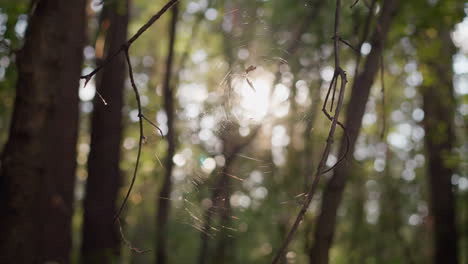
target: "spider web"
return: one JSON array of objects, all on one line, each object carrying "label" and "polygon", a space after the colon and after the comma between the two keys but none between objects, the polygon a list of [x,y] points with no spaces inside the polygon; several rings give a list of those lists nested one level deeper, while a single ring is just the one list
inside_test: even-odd
[{"label": "spider web", "polygon": [[[282,167],[286,162],[288,146],[294,143],[285,120],[290,112],[292,99],[298,101],[298,95],[292,93],[293,88],[304,92],[299,96],[308,97],[308,85],[303,79],[317,80],[317,76],[293,76],[290,62],[292,58],[297,59],[289,50],[292,44],[303,45],[302,40],[295,40],[287,30],[273,30],[277,25],[270,26],[267,21],[271,15],[261,11],[260,7],[255,11],[229,5],[216,9],[208,6],[208,1],[189,2],[179,28],[190,27],[198,13],[205,13],[199,29],[203,35],[210,35],[210,31],[222,31],[221,50],[207,51],[200,36],[193,41],[187,65],[178,71],[179,84],[175,96],[178,107],[176,111],[176,129],[178,133],[178,149],[173,158],[175,165],[172,175],[173,187],[171,194],[171,214],[169,221],[172,229],[185,227],[200,234],[202,244],[203,236],[207,237],[211,246],[226,238],[234,238],[256,227],[254,222],[244,217],[264,210],[262,206],[276,207],[278,211],[266,213],[273,215],[279,214],[280,218],[273,219],[273,226],[284,221],[285,216],[294,211],[305,197],[303,187],[280,190],[275,184],[285,184],[288,180]],[[135,70],[135,79],[142,95],[143,107],[150,107],[148,83],[147,75]],[[162,141],[157,131],[147,137],[144,153],[154,155],[151,149]],[[155,123],[167,134],[167,115],[161,110],[155,114]],[[136,200],[141,201],[141,195],[149,198],[153,188],[139,185],[135,190]],[[151,64],[146,56],[140,60],[132,58],[135,67]],[[303,127],[310,113],[306,113],[293,120]],[[262,254],[270,254],[272,245],[262,243]],[[130,120],[137,121],[136,112],[128,109]],[[161,158],[156,156],[155,165],[162,167]],[[309,105],[311,100],[301,100],[303,108]],[[194,2],[198,4],[197,11],[189,11]],[[129,223],[136,224],[135,218],[129,214]],[[145,174],[144,163],[140,171]],[[219,18],[212,19],[215,12]]]}]

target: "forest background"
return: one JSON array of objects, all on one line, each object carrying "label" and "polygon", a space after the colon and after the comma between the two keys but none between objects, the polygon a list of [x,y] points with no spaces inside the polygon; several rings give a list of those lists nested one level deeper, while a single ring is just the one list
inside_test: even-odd
[{"label": "forest background", "polygon": [[[188,1],[110,0],[15,0],[0,0],[0,144],[2,148],[0,171],[0,263],[179,263],[440,263],[468,263],[468,129],[468,4],[460,0],[360,0],[354,1],[202,0]],[[298,215],[303,216],[290,242],[286,238]],[[337,131],[330,137],[330,126]]]}]

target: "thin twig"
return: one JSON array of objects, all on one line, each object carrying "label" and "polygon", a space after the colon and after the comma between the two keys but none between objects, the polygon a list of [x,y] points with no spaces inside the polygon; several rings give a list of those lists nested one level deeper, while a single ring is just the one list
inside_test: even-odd
[{"label": "thin twig", "polygon": [[104,105],[107,106],[108,104],[104,97],[97,91],[97,88],[96,90],[96,94],[97,94]]},{"label": "thin twig", "polygon": [[354,52],[359,53],[360,53],[360,51],[347,41],[340,37],[339,40],[340,41],[352,49]]},{"label": "thin twig", "polygon": [[139,254],[143,254],[152,251],[148,249],[145,250],[142,250],[133,246],[128,239],[127,240],[123,232],[122,226],[120,220],[121,219],[117,219],[117,222],[119,229],[120,234],[122,238],[122,240],[127,247],[132,251]]},{"label": "thin twig", "polygon": [[355,0],[355,2],[349,7],[352,8],[359,2],[359,1],[360,0]]},{"label": "thin twig", "polygon": [[[335,81],[333,86],[330,86],[333,88],[332,99],[331,98],[330,112],[334,111],[333,110],[334,103],[336,91],[337,86],[337,82],[338,74],[336,70],[334,74],[335,77]],[[327,102],[325,100],[324,106]]]},{"label": "thin twig", "polygon": [[142,118],[158,130],[162,138],[163,137],[164,139],[164,134],[162,130],[153,122],[144,115],[142,113],[142,116],[141,114]]},{"label": "thin twig", "polygon": [[[340,66],[339,53],[339,35],[338,37],[339,30],[341,11],[341,0],[336,0],[335,18],[334,39],[335,72],[334,77],[337,79],[331,82],[336,86],[339,76],[340,82],[340,88],[338,100],[327,140],[327,142],[320,161],[310,189],[293,225],[282,245],[278,251],[272,263],[277,264],[281,259],[305,215],[307,211],[318,186],[318,184],[330,152],[339,116],[343,105],[343,101],[347,80],[346,74]],[[332,87],[330,85],[329,91]]]},{"label": "thin twig", "polygon": [[[332,100],[330,110],[331,111],[333,110],[334,100],[336,91],[337,81],[339,74],[336,70],[328,88],[327,94],[322,107],[322,111],[327,118],[331,121],[333,121],[334,117],[332,117],[330,113],[326,110],[326,106],[328,101],[329,96],[332,90],[333,90]],[[332,170],[340,163],[345,159],[350,146],[350,139],[346,129],[344,125],[339,121],[337,121],[337,125],[338,125],[342,128],[344,135],[346,139],[346,146],[345,151],[343,154],[333,166],[323,171],[322,174],[327,173],[327,172]]]},{"label": "thin twig", "polygon": [[117,50],[106,58],[102,63],[102,64],[97,67],[93,71],[86,75],[81,76],[80,79],[84,79],[85,80],[85,84],[84,85],[85,87],[92,78],[95,75],[103,68],[109,63],[121,52],[123,47],[127,45],[125,44],[123,45],[122,45],[120,49]]},{"label": "thin twig", "polygon": [[346,146],[345,150],[342,155],[337,161],[334,165],[327,169],[322,172],[322,174],[324,174],[330,171],[331,171],[339,165],[346,157],[350,147],[350,139],[346,129],[342,123],[338,121],[337,120],[337,124],[342,128],[346,141]]},{"label": "thin twig", "polygon": [[143,119],[140,95],[137,88],[135,83],[133,74],[133,70],[129,56],[128,47],[124,51],[125,57],[127,62],[129,74],[131,85],[134,91],[137,103],[138,110],[139,126],[139,132],[140,130],[138,149],[136,162],[133,175],[130,186],[124,199],[117,214],[116,214],[114,218],[114,222],[119,219],[121,213],[127,202],[135,182],[140,160],[141,155],[141,151],[144,139],[143,124]]},{"label": "thin twig", "polygon": [[[332,119],[331,115],[327,112],[326,107],[328,100],[329,96],[333,86],[336,86],[335,81],[336,83],[337,77],[336,72],[335,70],[333,77],[331,81],[328,89],[327,92],[322,108],[322,112],[327,116],[327,118],[331,120]],[[332,107],[331,110],[329,111],[332,111]]]},{"label": "thin twig", "polygon": [[80,78],[85,80],[85,86],[92,78],[96,74],[116,57],[120,52],[125,52],[133,43],[135,41],[150,27],[170,8],[179,0],[170,0],[163,8],[154,15],[142,26],[140,28],[131,38],[121,45],[121,47],[105,59],[102,64],[97,67],[90,73],[82,76]]},{"label": "thin twig", "polygon": [[[92,78],[96,74],[122,52],[124,53],[128,68],[131,85],[135,94],[138,110],[139,128],[140,132],[138,149],[136,162],[132,180],[126,195],[118,211],[114,218],[114,222],[118,220],[127,202],[135,182],[140,160],[142,146],[145,139],[143,129],[143,120],[145,120],[158,129],[162,136],[163,134],[160,128],[143,115],[142,110],[140,95],[134,80],[133,71],[129,55],[129,49],[132,44],[167,11],[179,0],[170,0],[167,4],[163,6],[161,10],[151,17],[133,36],[120,46],[121,47],[105,59],[98,67],[88,74],[81,76],[80,78],[85,80],[85,86]],[[105,102],[104,98],[100,98]]]}]

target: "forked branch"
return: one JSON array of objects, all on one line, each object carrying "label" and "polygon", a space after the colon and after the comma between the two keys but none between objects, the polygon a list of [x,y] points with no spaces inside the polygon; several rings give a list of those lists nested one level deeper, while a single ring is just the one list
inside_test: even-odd
[{"label": "forked branch", "polygon": [[134,91],[137,103],[138,110],[139,128],[139,141],[137,155],[136,162],[133,175],[130,186],[124,199],[117,213],[114,218],[114,222],[118,219],[129,198],[130,194],[135,182],[138,169],[141,155],[141,151],[144,140],[145,139],[143,129],[143,116],[141,108],[141,104],[140,95],[137,88],[134,80],[133,71],[128,51],[128,46],[124,51],[126,62],[127,62],[131,85]]},{"label": "forked branch", "polygon": [[[171,0],[165,5],[142,26],[140,28],[131,38],[121,45],[119,49],[115,51],[104,60],[102,64],[97,67],[91,72],[80,77],[80,78],[85,80],[85,85],[102,69],[123,51],[128,67],[129,75],[131,83],[137,102],[139,126],[139,140],[136,163],[135,166],[132,179],[126,195],[117,213],[114,218],[114,223],[118,220],[127,202],[133,188],[138,170],[142,147],[145,140],[143,129],[143,121],[145,120],[158,130],[161,134],[163,136],[161,129],[149,119],[143,115],[140,96],[134,80],[133,71],[129,55],[129,49],[133,43],[167,11],[179,0]],[[105,102],[104,98],[100,98]]]},{"label": "forked branch", "polygon": [[[339,30],[341,11],[341,0],[336,0],[335,18],[334,37],[333,35],[334,45],[335,67],[334,75],[328,90],[326,99],[323,107],[323,111],[328,118],[332,121],[325,148],[318,166],[311,186],[304,201],[300,211],[297,216],[295,221],[283,243],[277,252],[272,262],[274,264],[276,264],[280,261],[293,237],[304,217],[307,211],[318,186],[319,181],[322,174],[328,170],[324,170],[333,142],[337,124],[344,129],[344,127],[338,120],[343,104],[344,94],[346,86],[347,80],[346,74],[340,65],[339,52],[339,42],[340,44]],[[340,86],[337,104],[336,105],[333,116],[327,112],[326,107],[329,95],[333,91],[331,107],[333,111],[334,99],[337,87],[338,81],[340,81]]]},{"label": "forked branch", "polygon": [[179,0],[170,0],[163,8],[154,15],[142,26],[140,28],[132,37],[122,44],[120,48],[106,58],[101,65],[100,65],[90,73],[82,76],[80,78],[85,80],[85,85],[103,68],[115,58],[119,53],[124,52],[129,49],[132,44],[150,27],[166,12]]}]

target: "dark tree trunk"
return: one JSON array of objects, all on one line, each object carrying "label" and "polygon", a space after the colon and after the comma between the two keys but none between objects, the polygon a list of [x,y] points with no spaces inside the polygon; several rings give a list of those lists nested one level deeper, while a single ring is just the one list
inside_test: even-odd
[{"label": "dark tree trunk", "polygon": [[[354,146],[360,130],[363,116],[371,87],[377,72],[381,54],[383,49],[383,44],[389,30],[391,22],[396,12],[397,0],[385,0],[382,9],[380,17],[371,39],[372,50],[366,59],[363,72],[359,74],[353,84],[349,104],[347,104],[353,108],[349,108],[346,113],[346,121],[345,126],[350,140],[350,144],[346,159],[350,160],[354,151]],[[329,262],[329,251],[332,244],[335,228],[337,210],[341,201],[347,178],[349,173],[348,162],[342,162],[335,168],[333,176],[327,184],[323,194],[321,210],[315,230],[313,246],[310,252],[310,264],[324,264]],[[339,156],[344,155],[346,150],[346,139],[344,136],[341,141]]]},{"label": "dark tree trunk", "polygon": [[[211,235],[211,226],[216,217],[215,215],[217,211],[224,226],[227,225],[231,213],[229,199],[231,191],[229,185],[230,179],[228,175],[231,175],[232,166],[234,160],[231,158],[227,158],[225,164],[220,173],[219,178],[214,188],[211,199],[212,203],[212,206],[206,210],[204,222],[204,226],[201,233],[201,245],[198,262],[200,264],[204,264],[209,263],[209,255],[210,251],[209,246],[209,239]],[[226,243],[225,238],[221,236],[221,242],[218,246],[218,250],[212,253],[216,255],[218,261],[223,262],[225,255],[225,249]],[[224,236],[224,234],[220,235]]]},{"label": "dark tree trunk", "polygon": [[162,189],[161,190],[158,199],[158,205],[157,221],[156,225],[157,229],[156,238],[156,250],[157,254],[156,259],[156,264],[165,264],[167,261],[167,224],[169,216],[170,202],[170,198],[172,187],[172,180],[171,178],[174,164],[172,160],[175,153],[176,145],[176,136],[174,124],[174,102],[173,89],[171,89],[172,67],[174,59],[174,52],[178,14],[178,4],[175,4],[172,9],[172,15],[169,33],[169,47],[166,65],[166,72],[163,86],[164,102],[164,107],[167,117],[167,123],[168,131],[166,137],[168,146],[164,166],[165,164],[165,172]]},{"label": "dark tree trunk", "polygon": [[2,212],[0,219],[0,263],[43,263],[50,261],[68,264],[71,245],[71,218],[73,210],[73,192],[76,161],[76,147],[78,120],[78,97],[79,79],[81,71],[85,24],[85,0],[60,1],[56,0],[39,0],[34,4],[25,38],[24,46],[18,55],[18,78],[14,110],[9,136],[2,159],[0,181],[0,205]]},{"label": "dark tree trunk", "polygon": [[[121,154],[120,147],[122,136],[122,113],[125,78],[125,60],[123,56],[119,56],[104,68],[97,78],[97,90],[109,104],[105,105],[96,95],[94,102],[94,109],[91,124],[91,144],[88,165],[88,175],[86,187],[86,196],[84,202],[83,237],[81,249],[83,263],[114,263],[120,252],[120,238],[117,226],[112,222],[117,210],[116,203],[119,189],[121,182],[120,168],[119,167]],[[128,11],[129,5],[128,0],[120,0],[104,5],[101,17],[101,34],[105,35],[105,54],[109,54],[119,49],[121,44],[125,42],[127,37],[127,27],[129,18]]]},{"label": "dark tree trunk", "polygon": [[455,101],[453,91],[452,57],[456,52],[450,37],[450,31],[446,29],[440,29],[438,39],[424,42],[433,43],[436,56],[431,58],[422,58],[422,63],[425,64],[426,74],[431,78],[425,78],[423,85],[420,90],[423,97],[423,108],[425,115],[423,123],[425,131],[425,142],[427,162],[427,176],[429,181],[430,205],[430,211],[433,222],[435,255],[433,264],[447,263],[454,264],[458,263],[458,242],[455,211],[455,201],[451,179],[454,172],[454,163],[450,161],[453,146],[455,141],[454,124]]},{"label": "dark tree trunk", "polygon": [[[402,233],[402,228],[404,224],[401,220],[402,211],[400,187],[402,179],[393,176],[392,161],[393,152],[385,144],[385,170],[381,173],[382,187],[379,201],[381,208],[386,208],[380,212],[377,227],[378,237],[375,242],[376,263],[403,263],[410,264],[421,263],[422,259],[416,261],[418,254],[412,248],[416,243],[409,245]],[[360,241],[355,241],[355,244],[366,243],[367,238],[363,237]],[[398,247],[393,246],[397,243]]]},{"label": "dark tree trunk", "polygon": [[[220,207],[222,208],[220,211],[220,234],[219,232],[220,237],[217,243],[216,250],[214,256],[214,263],[220,263],[218,262],[229,263],[235,263],[233,256],[233,251],[228,249],[233,248],[234,239],[229,235],[227,227],[228,228],[231,226],[232,216],[232,210],[230,202],[230,197],[232,193],[232,189],[230,181],[230,177],[226,177],[226,180],[223,184],[223,188],[221,196]],[[225,167],[223,173],[227,175],[233,175],[232,162],[229,165]]]},{"label": "dark tree trunk", "polygon": [[[228,247],[229,242],[225,230],[230,224],[232,214],[232,210],[230,204],[230,199],[232,188],[230,183],[233,172],[234,164],[237,155],[253,141],[258,133],[261,127],[259,126],[254,129],[250,136],[244,139],[237,133],[238,129],[238,124],[227,122],[224,126],[225,131],[221,138],[223,142],[223,154],[226,160],[224,167],[220,170],[218,178],[214,186],[211,198],[212,204],[204,213],[204,225],[201,234],[201,244],[198,259],[198,264],[215,263],[227,263]],[[217,246],[216,250],[213,254],[214,257],[210,259],[210,248],[209,241],[211,234],[211,225],[216,219],[216,213],[219,213],[219,221],[221,225],[220,239]]]}]

